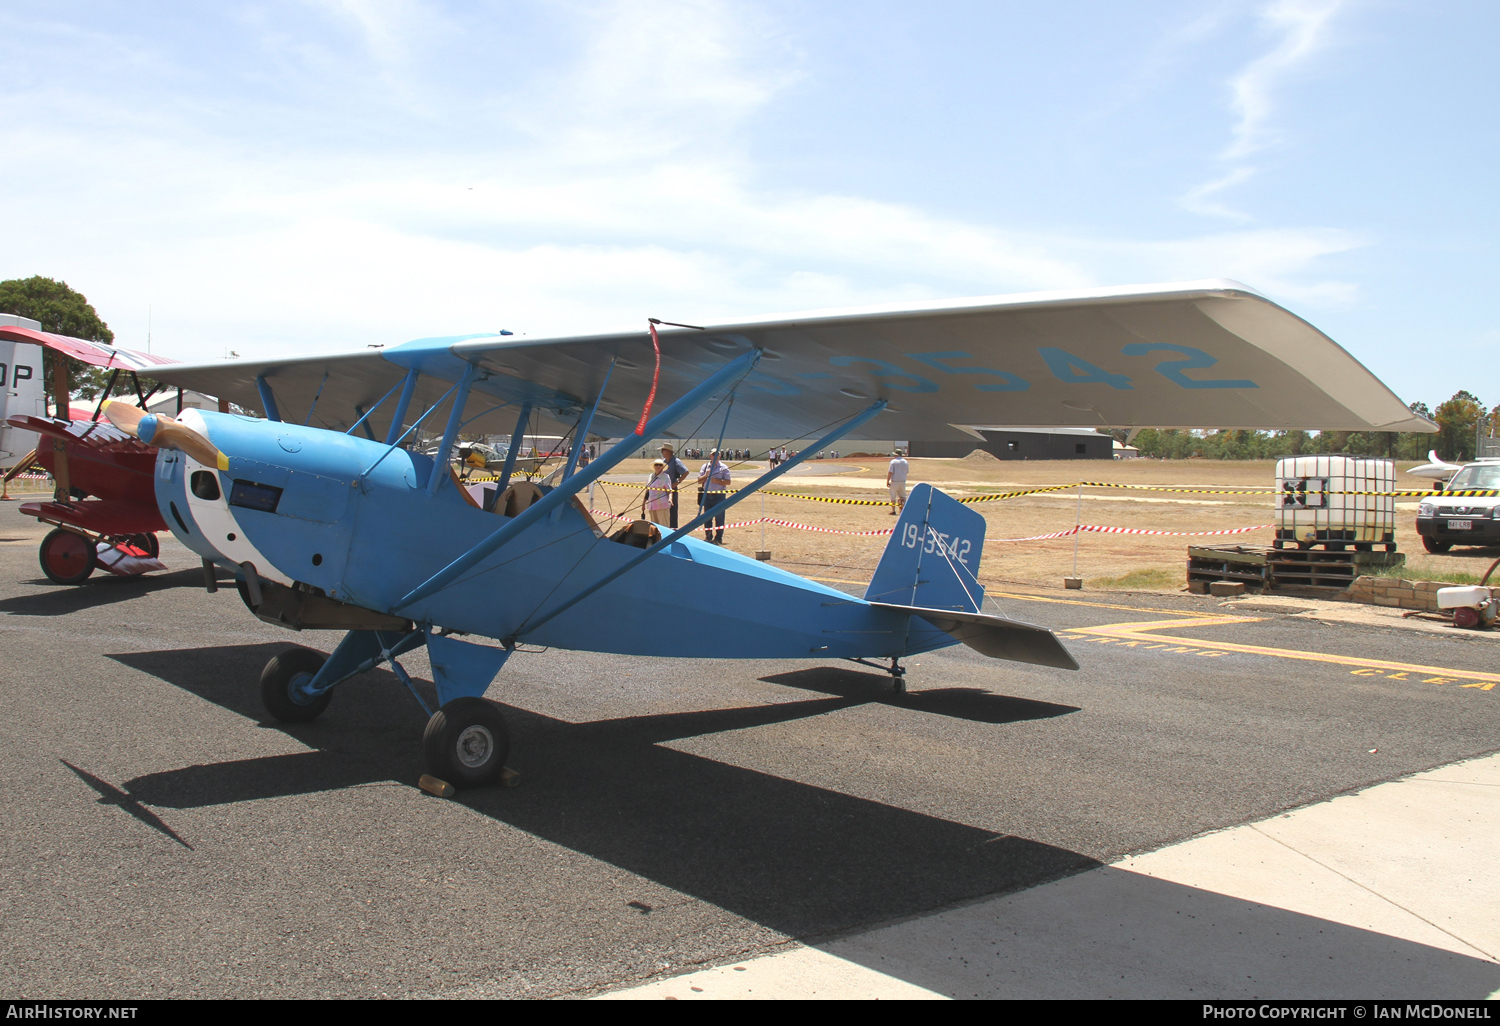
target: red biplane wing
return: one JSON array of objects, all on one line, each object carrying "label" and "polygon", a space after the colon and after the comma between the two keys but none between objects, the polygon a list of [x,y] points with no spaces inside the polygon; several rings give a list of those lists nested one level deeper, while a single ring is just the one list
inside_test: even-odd
[{"label": "red biplane wing", "polygon": [[21,505],[20,513],[46,522],[66,524],[90,533],[107,536],[150,534],[166,530],[166,525],[154,503],[149,504],[122,499],[88,499],[65,504],[50,502],[26,502]]},{"label": "red biplane wing", "polygon": [[111,370],[120,369],[139,373],[148,372],[155,367],[179,362],[169,358],[92,341],[15,326],[0,326],[0,340],[39,345],[91,365]]}]

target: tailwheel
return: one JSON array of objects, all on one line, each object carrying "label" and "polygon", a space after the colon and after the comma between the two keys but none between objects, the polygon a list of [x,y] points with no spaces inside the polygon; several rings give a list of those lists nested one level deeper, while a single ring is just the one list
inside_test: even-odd
[{"label": "tailwheel", "polygon": [[296,647],[274,656],[263,669],[260,682],[261,696],[264,707],[274,719],[285,722],[305,722],[314,719],[326,709],[333,695],[331,690],[315,695],[307,691],[308,686],[328,657],[322,653],[308,648]]},{"label": "tailwheel", "polygon": [[493,703],[479,697],[459,697],[445,704],[430,718],[423,736],[423,751],[429,773],[458,787],[480,787],[499,781],[511,745],[506,721]]},{"label": "tailwheel", "polygon": [[891,657],[891,665],[888,672],[891,674],[894,693],[900,695],[907,693],[906,692],[905,668],[901,666],[897,657]]},{"label": "tailwheel", "polygon": [[96,550],[94,542],[88,538],[71,531],[56,529],[48,534],[41,543],[39,554],[41,568],[48,579],[59,585],[79,585],[92,574],[96,566]]}]

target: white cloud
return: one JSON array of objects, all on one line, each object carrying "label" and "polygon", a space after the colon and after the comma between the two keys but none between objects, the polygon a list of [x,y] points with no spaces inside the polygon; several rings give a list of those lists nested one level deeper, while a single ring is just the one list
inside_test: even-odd
[{"label": "white cloud", "polygon": [[1248,221],[1249,215],[1211,197],[1252,178],[1256,169],[1242,161],[1276,142],[1272,124],[1275,93],[1286,77],[1326,43],[1328,25],[1346,0],[1274,0],[1261,10],[1260,19],[1279,38],[1271,49],[1245,66],[1230,82],[1230,107],[1236,116],[1230,144],[1218,157],[1234,165],[1213,179],[1188,191],[1180,201],[1185,208],[1196,213]]},{"label": "white cloud", "polygon": [[1274,48],[1248,65],[1231,83],[1232,107],[1238,116],[1233,141],[1224,154],[1226,159],[1240,159],[1266,147],[1271,141],[1269,122],[1273,109],[1273,94],[1283,78],[1323,45],[1328,24],[1345,0],[1275,0],[1262,13],[1262,19],[1282,37]]}]

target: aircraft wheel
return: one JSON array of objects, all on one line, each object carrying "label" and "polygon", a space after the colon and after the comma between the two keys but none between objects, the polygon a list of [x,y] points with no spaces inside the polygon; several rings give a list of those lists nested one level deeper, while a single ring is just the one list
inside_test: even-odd
[{"label": "aircraft wheel", "polygon": [[331,690],[309,700],[300,691],[326,662],[327,656],[312,649],[297,647],[283,652],[269,660],[261,674],[260,686],[263,705],[274,719],[284,722],[305,722],[314,719],[326,709],[332,697]]},{"label": "aircraft wheel", "polygon": [[1447,553],[1452,548],[1452,543],[1443,542],[1439,542],[1428,536],[1423,536],[1422,540],[1425,550],[1430,553],[1437,554]]},{"label": "aircraft wheel", "polygon": [[143,533],[130,536],[127,540],[131,545],[144,551],[148,557],[154,559],[159,558],[160,546],[158,537],[153,533]]},{"label": "aircraft wheel", "polygon": [[496,782],[503,771],[510,744],[507,725],[499,710],[487,700],[476,697],[455,698],[443,706],[430,718],[423,736],[424,757],[430,774],[460,787],[480,787]]},{"label": "aircraft wheel", "polygon": [[48,534],[42,541],[39,552],[41,568],[48,579],[59,585],[79,585],[92,574],[97,565],[95,543],[88,538],[70,531],[56,529]]}]

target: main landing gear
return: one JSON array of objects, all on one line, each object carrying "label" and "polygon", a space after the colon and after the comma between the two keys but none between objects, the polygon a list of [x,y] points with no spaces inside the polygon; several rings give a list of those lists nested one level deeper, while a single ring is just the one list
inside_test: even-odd
[{"label": "main landing gear", "polygon": [[[44,537],[39,549],[39,562],[46,577],[56,584],[68,586],[80,584],[89,578],[100,565],[97,546],[100,540],[58,527]],[[102,540],[115,545],[129,545],[150,559],[159,557],[159,541],[154,533],[141,533],[128,536],[105,536]]]},{"label": "main landing gear", "polygon": [[[511,744],[506,721],[495,704],[479,697],[460,697],[451,700],[430,714],[421,742],[428,773],[461,788],[481,787],[501,781]],[[330,657],[309,648],[296,647],[275,655],[265,666],[260,677],[261,702],[272,718],[288,724],[312,721],[330,705],[334,686],[324,686],[316,679]],[[426,710],[427,706],[404,671],[392,659],[392,667]],[[374,667],[366,666],[346,675],[343,679]]]},{"label": "main landing gear", "polygon": [[59,528],[46,535],[41,544],[39,554],[41,568],[47,578],[59,585],[79,585],[93,573],[97,565],[95,544],[91,539],[77,533]]},{"label": "main landing gear", "polygon": [[430,717],[423,735],[423,751],[429,773],[460,787],[477,787],[496,782],[503,771],[510,744],[506,722],[494,704],[482,698],[460,697],[445,704]]}]

